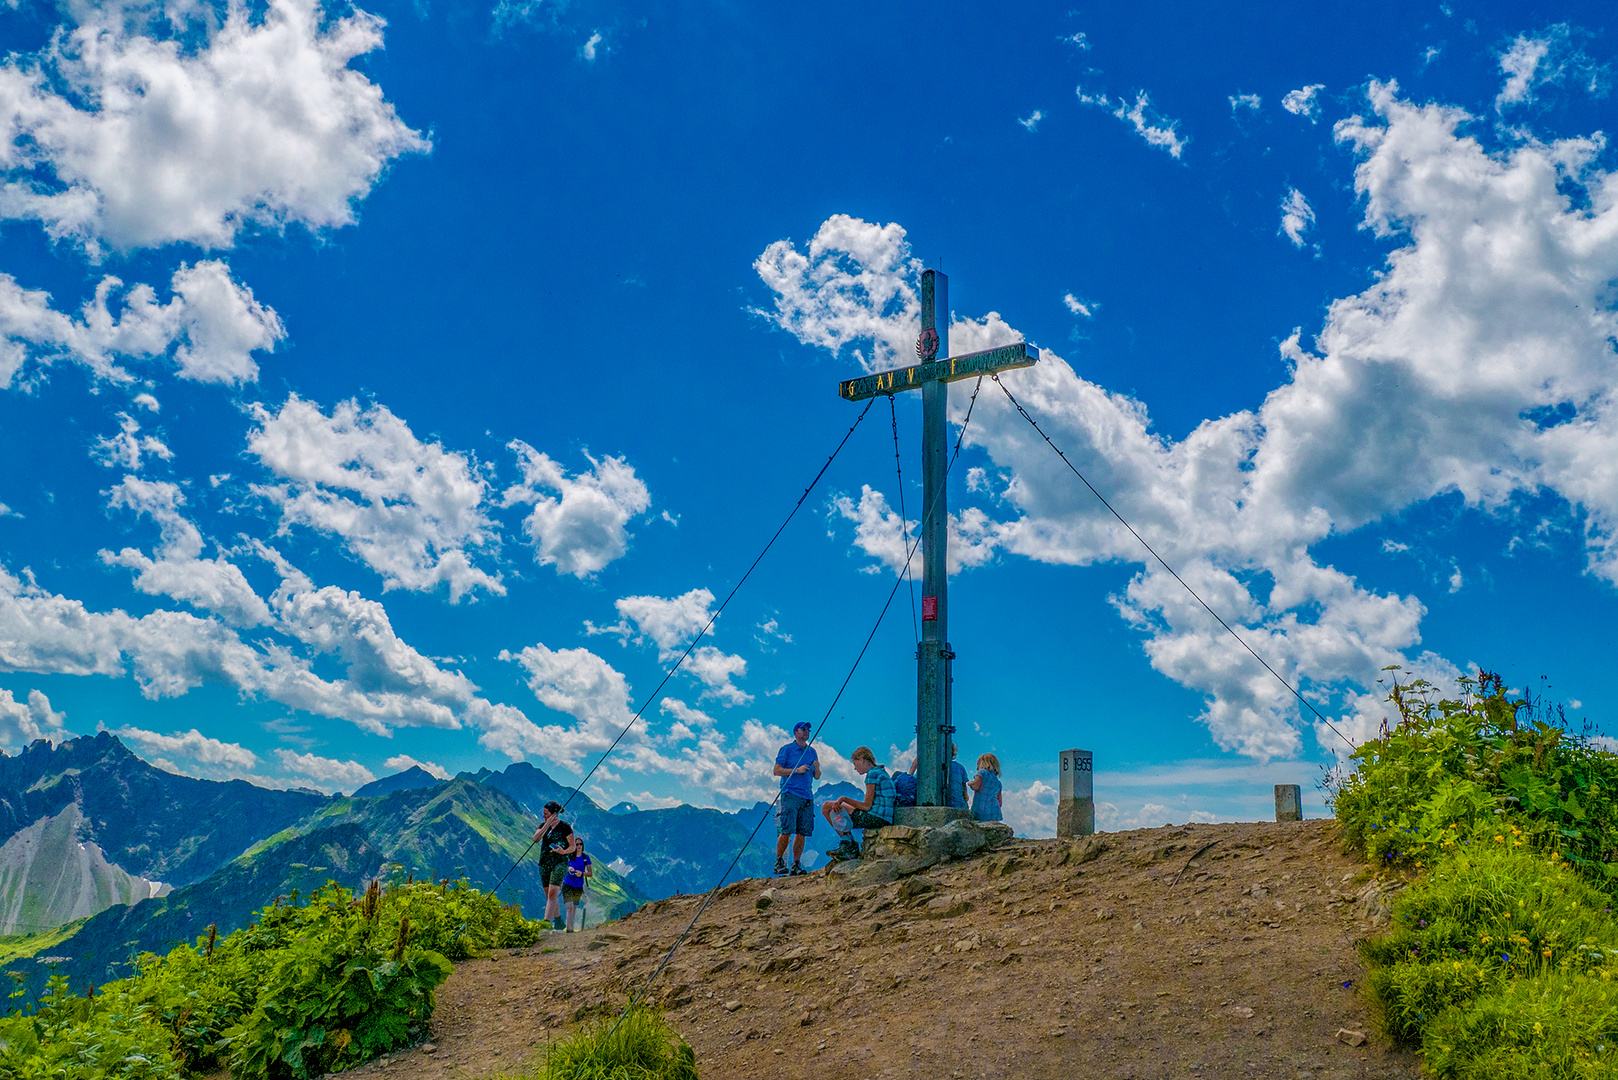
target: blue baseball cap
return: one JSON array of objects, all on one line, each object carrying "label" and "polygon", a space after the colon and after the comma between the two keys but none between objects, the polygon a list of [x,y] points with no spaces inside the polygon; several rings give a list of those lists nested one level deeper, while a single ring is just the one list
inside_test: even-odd
[{"label": "blue baseball cap", "polygon": [[801,730],[812,730],[812,724],[807,721],[801,721],[794,725],[793,730],[795,732]]}]

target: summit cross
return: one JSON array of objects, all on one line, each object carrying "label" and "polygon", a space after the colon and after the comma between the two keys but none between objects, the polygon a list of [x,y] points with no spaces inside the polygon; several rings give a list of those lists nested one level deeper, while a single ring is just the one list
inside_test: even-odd
[{"label": "summit cross", "polygon": [[951,689],[953,652],[947,637],[947,506],[945,482],[948,470],[946,415],[948,382],[1035,365],[1039,351],[1022,342],[956,357],[948,357],[949,310],[947,277],[939,271],[925,270],[921,282],[922,331],[917,344],[918,364],[840,382],[839,395],[850,402],[917,389],[922,397],[922,472],[923,500],[921,526],[922,580],[922,635],[917,650],[917,806],[946,807],[952,725]]}]

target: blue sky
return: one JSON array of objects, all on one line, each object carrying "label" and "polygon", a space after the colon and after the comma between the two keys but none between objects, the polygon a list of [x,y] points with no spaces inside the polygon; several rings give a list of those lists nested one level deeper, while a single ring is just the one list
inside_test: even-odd
[{"label": "blue sky", "polygon": [[[645,700],[859,413],[834,393],[838,379],[904,362],[918,328],[914,291],[923,265],[950,275],[954,352],[1026,338],[1046,356],[1005,383],[1132,524],[1351,739],[1374,732],[1388,663],[1446,686],[1479,663],[1601,725],[1614,703],[1618,255],[1610,10],[1598,5],[1382,5],[1300,18],[1293,6],[993,9],[970,5],[374,4],[24,3],[0,13],[7,54],[0,81],[0,746],[110,728],[149,759],[184,773],[345,790],[415,761],[450,772],[526,758],[564,779],[581,775]],[[1153,564],[990,387],[978,401],[950,487],[959,567],[949,594],[962,758],[993,749],[1006,767],[1008,815],[1031,834],[1051,831],[1057,750],[1094,749],[1103,826],[1266,815],[1273,782],[1312,783],[1344,748]],[[769,557],[591,784],[601,800],[743,806],[771,791],[766,761],[793,721],[823,716],[903,562],[890,410],[879,401]],[[835,777],[860,742],[902,767],[914,733],[913,621],[905,589],[823,732]],[[919,401],[896,401],[906,512],[917,518]],[[972,386],[953,387],[957,425]]]}]

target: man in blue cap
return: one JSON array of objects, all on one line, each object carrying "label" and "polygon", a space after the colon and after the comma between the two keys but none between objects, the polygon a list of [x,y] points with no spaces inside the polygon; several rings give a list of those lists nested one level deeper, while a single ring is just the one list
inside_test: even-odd
[{"label": "man in blue cap", "polygon": [[[817,780],[821,777],[821,768],[815,748],[808,742],[812,727],[808,721],[796,723],[793,730],[794,741],[783,746],[777,755],[773,774],[781,779],[781,790],[777,805],[778,829],[777,855],[774,874],[802,875],[806,872],[800,863],[806,837],[812,835],[814,824],[813,791],[810,778]],[[793,843],[793,862],[789,872],[784,858],[790,836]]]}]

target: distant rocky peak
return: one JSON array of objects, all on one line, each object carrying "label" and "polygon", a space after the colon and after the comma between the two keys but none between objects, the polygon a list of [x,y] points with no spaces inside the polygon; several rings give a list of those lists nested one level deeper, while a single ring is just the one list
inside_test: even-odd
[{"label": "distant rocky peak", "polygon": [[109,860],[99,846],[87,837],[82,809],[76,801],[68,803],[59,813],[38,819],[0,845],[0,934],[27,933],[48,929],[95,914],[116,904],[132,904],[168,893],[170,886],[133,874]]}]

